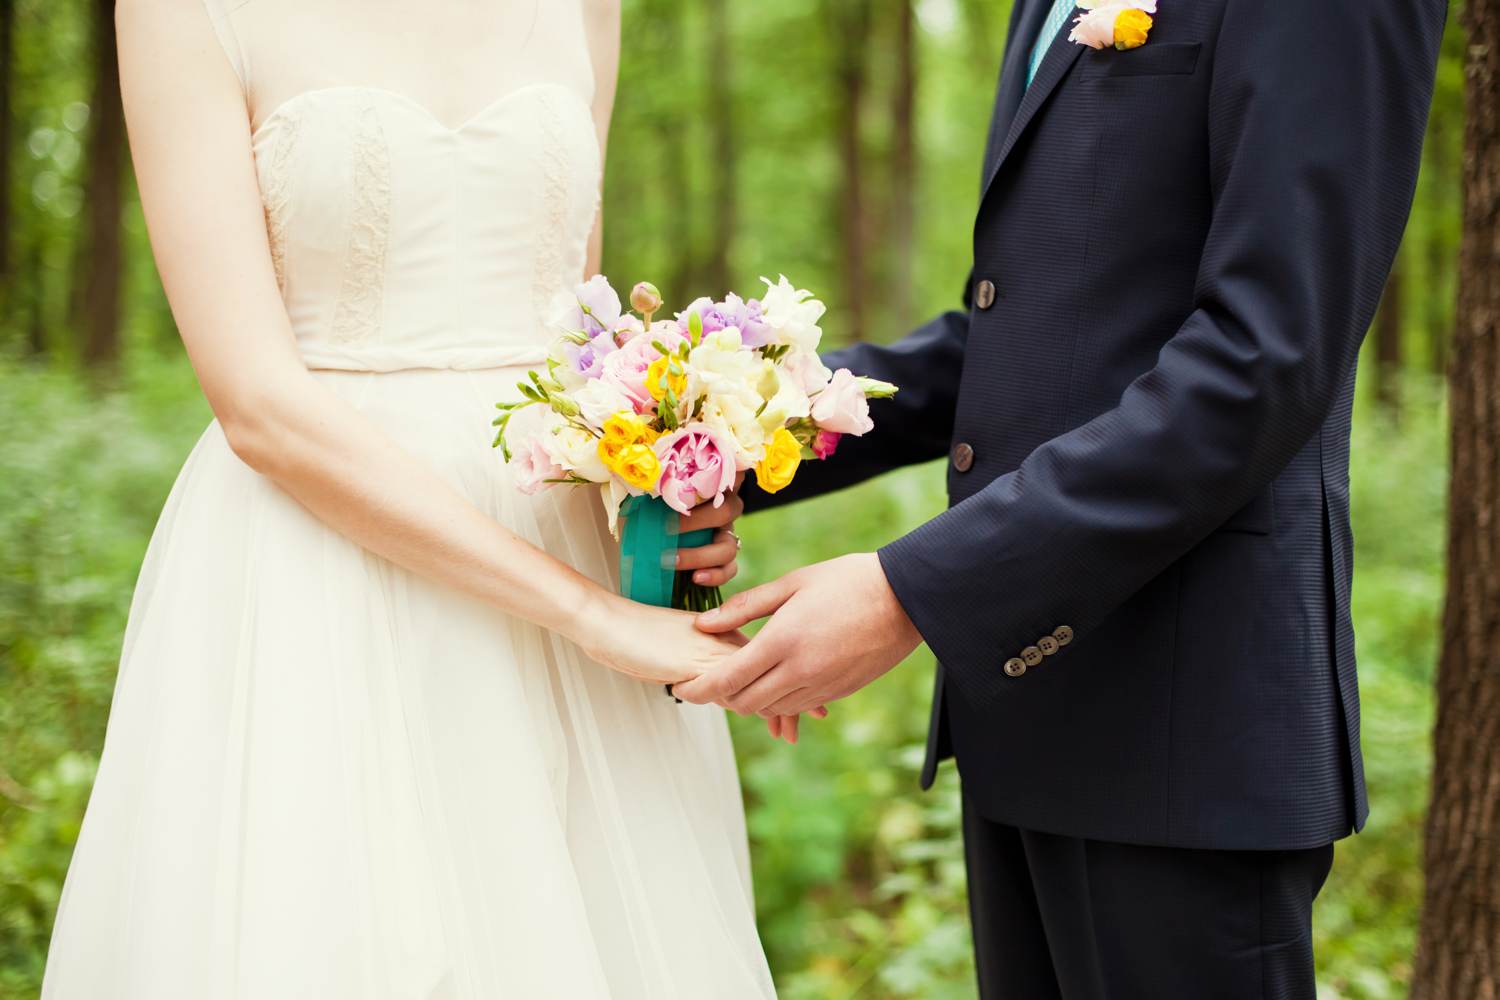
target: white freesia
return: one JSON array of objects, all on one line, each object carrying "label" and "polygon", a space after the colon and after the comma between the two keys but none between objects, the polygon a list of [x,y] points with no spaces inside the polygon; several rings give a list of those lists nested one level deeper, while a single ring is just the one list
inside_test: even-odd
[{"label": "white freesia", "polygon": [[578,405],[582,419],[591,427],[601,430],[606,420],[611,416],[623,410],[634,411],[633,403],[617,385],[603,379],[586,380],[586,385],[572,393],[572,398]]},{"label": "white freesia", "polygon": [[791,346],[799,350],[815,352],[821,339],[821,330],[817,323],[827,309],[822,302],[812,297],[812,292],[794,287],[783,274],[775,284],[763,277],[768,289],[761,301],[763,312],[762,320],[773,332],[771,344]]},{"label": "white freesia", "polygon": [[598,453],[598,438],[581,429],[558,418],[543,437],[543,445],[556,464],[582,478],[595,483],[607,483],[612,477]]},{"label": "white freesia", "polygon": [[743,349],[740,332],[737,328],[729,327],[706,335],[697,347],[692,348],[688,356],[689,398],[695,399],[704,394],[714,397],[725,396],[742,396],[754,401],[754,406],[759,407],[760,400],[758,388],[763,368],[763,360],[757,352]]},{"label": "white freesia", "polygon": [[710,398],[705,404],[699,418],[701,422],[735,442],[737,470],[743,471],[752,467],[763,458],[768,435],[756,412],[760,404],[758,399],[750,399],[737,395],[724,395]]},{"label": "white freesia", "polygon": [[791,421],[807,417],[811,411],[811,402],[799,379],[792,373],[786,371],[769,362],[765,362],[759,390],[765,402],[758,419],[768,435]]}]

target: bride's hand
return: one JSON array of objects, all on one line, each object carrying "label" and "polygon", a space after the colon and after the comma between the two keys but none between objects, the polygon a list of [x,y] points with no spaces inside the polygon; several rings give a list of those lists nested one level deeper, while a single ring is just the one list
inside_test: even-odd
[{"label": "bride's hand", "polygon": [[739,632],[716,636],[707,634],[694,627],[694,615],[687,612],[648,606],[608,594],[597,608],[580,614],[581,624],[574,639],[590,658],[614,670],[641,681],[659,684],[682,683],[712,669],[749,640]]}]

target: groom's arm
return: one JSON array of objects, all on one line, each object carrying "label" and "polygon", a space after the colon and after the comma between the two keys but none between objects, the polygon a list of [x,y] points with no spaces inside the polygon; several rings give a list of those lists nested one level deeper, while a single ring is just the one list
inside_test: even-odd
[{"label": "groom's arm", "polygon": [[1002,670],[1004,662],[1063,624],[1085,642],[1091,629],[1266,488],[1321,427],[1352,366],[1396,251],[1411,203],[1445,11],[1443,0],[1228,0],[1211,72],[1207,127],[1213,208],[1190,315],[1112,410],[1041,445],[1013,471],[878,553],[820,563],[736,596],[699,626],[719,632],[772,613],[771,621],[723,669],[678,687],[686,700],[722,702],[739,711],[789,714],[843,697],[893,667],[921,637],[933,648],[957,697],[978,706],[1026,689]]},{"label": "groom's arm", "polygon": [[1321,0],[1293,3],[1229,0],[1214,59],[1208,122],[1214,214],[1202,257],[1194,311],[1160,353],[1156,365],[1130,385],[1115,408],[1037,448],[1016,470],[878,553],[891,588],[963,696],[980,702],[1019,690],[1000,669],[1001,662],[1065,623],[1083,640],[1090,629],[1262,491],[1318,432],[1353,365],[1399,243],[1413,195],[1445,6],[1440,0]]},{"label": "groom's arm", "polygon": [[846,436],[840,441],[837,453],[828,460],[803,462],[791,484],[776,494],[768,494],[748,480],[741,491],[748,513],[845,488],[892,469],[930,460],[945,455],[951,440],[969,318],[969,283],[965,284],[964,311],[948,311],[892,345],[859,344],[825,355],[822,361],[832,369],[847,368],[856,373],[896,384],[900,391],[892,398],[870,402],[875,429],[860,437]]}]

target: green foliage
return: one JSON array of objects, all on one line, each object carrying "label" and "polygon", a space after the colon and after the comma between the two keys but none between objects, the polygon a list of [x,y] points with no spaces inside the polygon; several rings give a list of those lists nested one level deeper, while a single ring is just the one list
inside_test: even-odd
[{"label": "green foliage", "polygon": [[[100,747],[133,580],[167,489],[208,415],[175,342],[132,192],[126,203],[125,369],[113,384],[86,384],[67,368],[74,356],[85,139],[89,123],[89,7],[74,0],[17,0],[13,167],[8,184],[14,267],[0,282],[0,1000],[35,997],[53,913]],[[876,340],[904,333],[892,307],[907,258],[915,318],[955,304],[968,263],[980,159],[1009,5],[981,0],[918,0],[915,229],[911,247],[897,245],[891,207],[903,194],[892,166],[896,4],[879,4],[862,52],[828,20],[861,0],[704,5],[672,0],[625,0],[625,47],[605,198],[608,238],[605,269],[620,287],[652,277],[674,303],[717,292],[710,262],[722,245],[727,284],[748,293],[781,270],[831,303],[827,326],[834,339],[847,335],[848,296],[862,296]],[[755,855],[760,924],[784,998],[942,999],[973,996],[956,787],[951,770],[931,794],[916,791],[933,665],[925,650],[871,689],[835,706],[827,723],[806,722],[800,747],[774,743],[750,720],[735,720]],[[1364,695],[1365,747],[1375,815],[1366,834],[1344,843],[1318,911],[1319,974],[1325,997],[1371,1000],[1405,995],[1421,890],[1419,850],[1429,762],[1430,685],[1440,602],[1445,451],[1440,393],[1416,376],[1404,385],[1401,423],[1364,405],[1357,420],[1353,475],[1357,544],[1355,601]],[[1446,38],[1415,209],[1402,254],[1405,365],[1440,371],[1452,318],[1462,136],[1463,34],[1453,26]],[[835,497],[748,520],[743,561],[750,584],[816,559],[878,546],[942,508],[940,471],[912,469]],[[862,57],[867,75],[858,139],[865,203],[859,223],[870,257],[865,285],[848,288],[839,202],[847,185],[837,137],[847,114],[838,74]],[[727,49],[712,45],[714,11],[727,11]],[[50,355],[50,365],[18,362],[3,352]],[[734,168],[728,205],[718,180]],[[709,100],[717,84],[728,94],[722,108]]]}]

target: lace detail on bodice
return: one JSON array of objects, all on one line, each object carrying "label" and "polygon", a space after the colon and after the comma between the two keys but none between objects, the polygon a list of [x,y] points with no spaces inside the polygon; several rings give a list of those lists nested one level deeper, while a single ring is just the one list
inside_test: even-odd
[{"label": "lace detail on bodice", "polygon": [[344,255],[342,278],[331,331],[333,340],[344,343],[377,335],[381,327],[387,253],[389,244],[391,219],[391,187],[389,150],[378,110],[373,104],[362,109],[356,123],[352,146],[351,202],[347,244]]},{"label": "lace detail on bodice", "polygon": [[300,133],[301,117],[294,116],[287,118],[285,130],[278,137],[263,178],[263,196],[270,253],[278,287],[284,296],[286,289],[286,264],[287,230],[290,215],[293,151],[297,144]]},{"label": "lace detail on bodice", "polygon": [[567,234],[570,203],[570,171],[572,167],[565,139],[561,113],[555,95],[545,92],[537,104],[541,141],[539,147],[539,166],[542,172],[541,216],[536,225],[537,242],[534,250],[532,296],[537,316],[548,316],[554,298],[564,285],[563,264],[564,242]]}]

